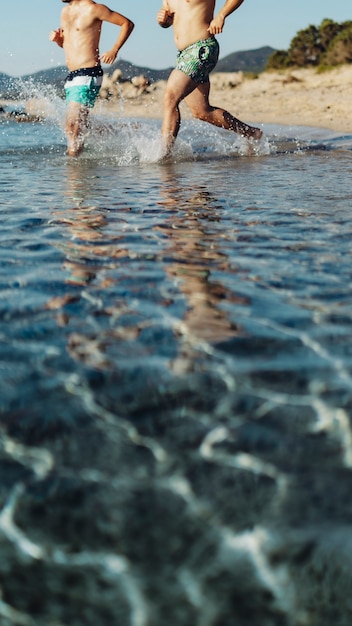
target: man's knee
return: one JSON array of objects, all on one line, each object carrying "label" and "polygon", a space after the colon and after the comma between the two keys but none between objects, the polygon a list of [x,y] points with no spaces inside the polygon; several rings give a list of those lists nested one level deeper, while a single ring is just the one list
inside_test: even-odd
[{"label": "man's knee", "polygon": [[181,99],[177,97],[177,95],[171,90],[166,89],[164,96],[164,100],[163,103],[165,108],[170,109],[177,108],[179,104]]},{"label": "man's knee", "polygon": [[190,107],[191,113],[194,118],[203,121],[207,121],[209,118],[209,114],[212,110],[205,107]]}]

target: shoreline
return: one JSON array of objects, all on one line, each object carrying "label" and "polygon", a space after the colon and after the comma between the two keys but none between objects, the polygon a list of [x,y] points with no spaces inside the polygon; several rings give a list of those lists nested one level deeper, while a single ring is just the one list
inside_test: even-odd
[{"label": "shoreline", "polygon": [[[247,77],[242,72],[226,73],[214,72],[211,76],[211,104],[224,108],[244,122],[256,125],[271,124],[289,126],[304,126],[325,129],[337,132],[352,133],[352,121],[350,114],[352,107],[352,91],[351,87],[352,65],[344,65],[336,68],[320,72],[312,68],[293,69],[282,71],[272,71],[264,72],[255,77]],[[163,95],[166,81],[158,81],[142,90],[134,88],[130,81],[119,83],[115,96],[108,100],[100,98],[93,110],[94,114],[102,114],[114,117],[133,117],[161,119]],[[27,104],[27,111],[32,115],[45,115],[48,104],[42,99],[33,98]],[[181,117],[188,120],[191,116],[185,103],[181,103]],[[14,101],[0,100],[0,106],[13,105]]]},{"label": "shoreline", "polygon": [[[246,77],[242,72],[230,73],[212,73],[211,78],[211,104],[221,106],[243,121],[255,125],[271,124],[289,126],[304,126],[325,129],[336,132],[352,133],[352,120],[350,116],[352,105],[352,90],[350,86],[352,71],[352,65],[347,65],[322,72],[309,68],[265,72],[254,78]],[[101,101],[98,106],[104,114],[119,115],[123,117],[145,117],[162,118],[162,97],[166,81],[161,81],[150,86],[148,93],[144,93],[134,98],[126,98],[122,101]],[[181,103],[181,117],[187,120],[191,117],[185,103]]]}]

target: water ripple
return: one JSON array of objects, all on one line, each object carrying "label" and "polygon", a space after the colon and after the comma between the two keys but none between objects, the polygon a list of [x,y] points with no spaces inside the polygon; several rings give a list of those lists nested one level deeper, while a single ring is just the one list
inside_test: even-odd
[{"label": "water ripple", "polygon": [[0,620],[7,626],[106,626],[161,626],[167,620],[176,626],[264,626],[344,626],[350,622],[349,592],[352,574],[350,554],[352,433],[351,345],[352,305],[350,271],[351,138],[319,130],[267,128],[263,145],[251,154],[242,140],[192,121],[184,124],[173,160],[158,164],[159,121],[119,120],[98,136],[91,135],[81,159],[66,159],[60,123],[48,124],[22,126],[13,122],[0,124],[2,167],[0,193],[2,232],[0,239],[0,544]]}]

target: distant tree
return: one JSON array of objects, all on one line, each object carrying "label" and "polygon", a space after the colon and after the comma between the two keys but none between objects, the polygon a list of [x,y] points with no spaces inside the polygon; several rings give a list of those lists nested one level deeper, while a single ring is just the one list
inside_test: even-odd
[{"label": "distant tree", "polygon": [[329,43],[321,61],[327,65],[335,65],[352,62],[352,21],[348,21],[343,23],[338,31]]},{"label": "distant tree", "polygon": [[288,53],[288,65],[298,66],[318,65],[322,49],[320,44],[319,31],[315,26],[310,25],[307,29],[299,31],[292,41]]},{"label": "distant tree", "polygon": [[334,65],[352,62],[352,21],[347,21],[341,24],[337,23],[330,19],[324,19],[319,27],[312,25],[305,29],[298,32],[292,40],[288,51],[276,51],[269,57],[267,69],[281,69],[287,67],[300,67],[324,65]]},{"label": "distant tree", "polygon": [[317,30],[317,40],[319,44],[322,51],[326,50],[330,43],[336,35],[340,32],[341,26],[337,23],[330,19],[324,19],[320,25]]},{"label": "distant tree", "polygon": [[273,69],[275,70],[282,69],[288,65],[288,52],[284,50],[277,50],[271,54],[268,60],[266,68],[269,69]]}]

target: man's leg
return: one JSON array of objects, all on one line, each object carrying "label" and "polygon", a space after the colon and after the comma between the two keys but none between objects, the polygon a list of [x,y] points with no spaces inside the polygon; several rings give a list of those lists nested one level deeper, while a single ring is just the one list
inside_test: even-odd
[{"label": "man's leg", "polygon": [[195,82],[180,70],[176,69],[171,72],[167,83],[164,98],[164,107],[162,129],[162,135],[166,156],[170,152],[173,145],[178,134],[180,126],[180,117],[179,106],[180,102],[194,90],[197,86]]},{"label": "man's leg", "polygon": [[248,125],[234,117],[227,111],[221,108],[211,106],[209,102],[210,82],[199,85],[184,99],[190,109],[194,117],[224,129],[233,131],[244,137],[258,140],[262,137],[262,133],[261,129]]},{"label": "man's leg", "polygon": [[65,130],[67,139],[67,154],[74,157],[78,156],[84,148],[84,136],[88,127],[88,117],[89,111],[88,107],[76,102],[69,102],[67,107],[66,122]]}]

